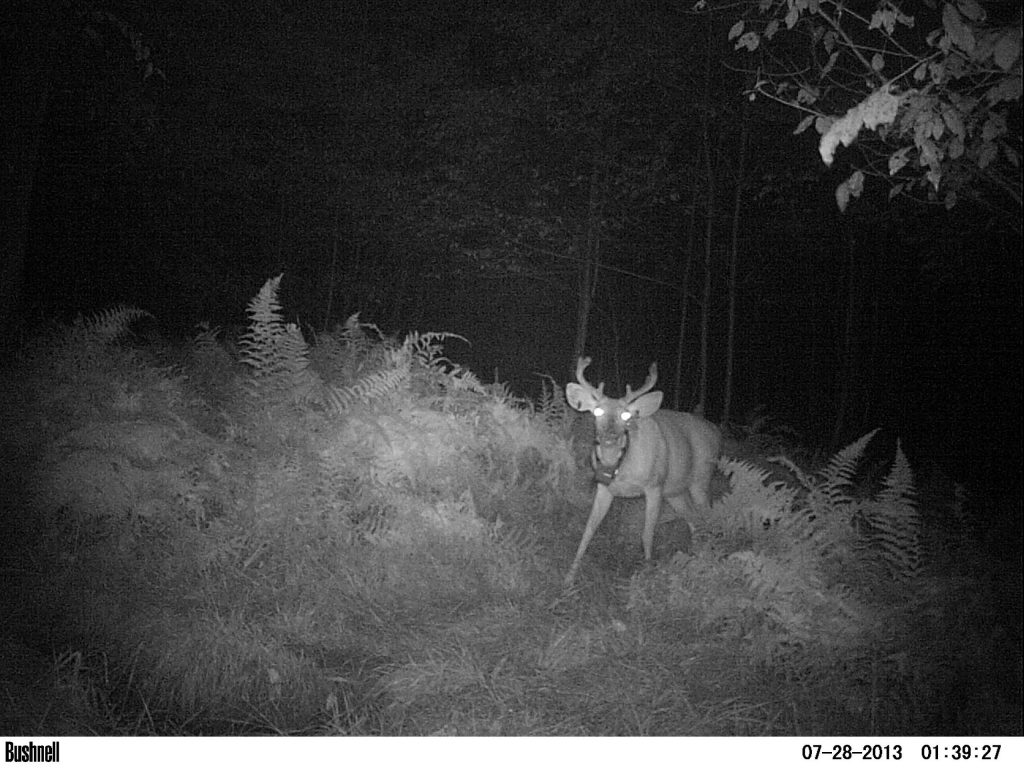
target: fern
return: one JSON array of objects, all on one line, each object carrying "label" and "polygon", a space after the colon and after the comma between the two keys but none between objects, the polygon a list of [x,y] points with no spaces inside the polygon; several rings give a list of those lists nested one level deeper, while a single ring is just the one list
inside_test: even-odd
[{"label": "fern", "polygon": [[416,393],[427,398],[432,406],[444,412],[454,412],[474,407],[478,402],[478,397],[491,395],[490,390],[469,370],[443,356],[441,341],[452,338],[467,341],[463,336],[449,332],[412,332],[403,340],[401,351],[409,356],[415,375]]},{"label": "fern", "polygon": [[875,429],[835,454],[826,467],[820,474],[821,482],[817,485],[828,497],[832,505],[841,505],[849,503],[851,499],[850,489],[859,463],[870,440],[876,435],[879,430]]},{"label": "fern", "polygon": [[50,335],[49,343],[57,351],[72,351],[77,347],[92,345],[106,346],[110,344],[128,333],[132,322],[141,318],[153,318],[150,312],[133,307],[119,306],[98,313],[88,318],[79,314],[70,326],[61,325]]},{"label": "fern", "polygon": [[913,473],[899,443],[893,464],[876,499],[857,499],[853,493],[853,480],[868,443],[879,430],[875,430],[838,452],[821,472],[812,476],[784,458],[773,458],[794,472],[805,494],[801,507],[804,513],[781,519],[780,523],[810,540],[823,560],[830,558],[839,566],[852,569],[880,564],[892,578],[911,579],[919,572],[922,557],[920,518],[915,506]]},{"label": "fern", "polygon": [[[339,333],[340,341],[349,353],[359,355],[373,350],[377,346],[377,342],[385,337],[379,327],[371,323],[360,323],[358,312],[348,317]],[[370,329],[376,332],[377,339],[372,341],[365,329]]]},{"label": "fern", "polygon": [[77,316],[71,325],[56,325],[40,338],[32,340],[21,352],[23,362],[44,368],[50,372],[47,376],[73,380],[83,376],[95,377],[99,370],[107,370],[117,359],[130,364],[135,360],[134,354],[126,349],[113,357],[110,349],[114,343],[129,332],[131,323],[138,319],[152,316],[148,311],[126,306],[119,306],[98,313],[91,317]]},{"label": "fern", "polygon": [[[443,357],[441,342],[449,338],[464,339],[456,334],[444,332],[409,333],[400,346],[388,341],[376,326],[358,322],[358,315],[352,315],[346,322],[341,338],[347,351],[363,356],[369,368],[370,360],[378,370],[360,373],[351,384],[325,387],[325,398],[330,409],[337,414],[344,413],[356,405],[371,405],[383,401],[412,384],[414,368],[423,387],[422,394],[433,399],[440,395],[441,401],[448,401],[451,392],[467,391],[483,393],[484,389],[473,373]],[[376,331],[379,341],[371,342],[364,329]]]},{"label": "fern", "polygon": [[755,535],[791,516],[798,491],[781,480],[769,481],[771,474],[767,469],[760,469],[743,460],[723,458],[719,462],[719,468],[730,481],[731,492],[714,503],[713,508],[718,524],[727,530],[738,530],[749,535]]},{"label": "fern", "polygon": [[571,426],[574,412],[570,409],[561,389],[556,383],[552,377],[542,375],[541,380],[542,388],[539,400],[535,407],[535,411],[540,417],[544,424],[557,431],[564,432]]},{"label": "fern", "polygon": [[282,308],[277,298],[282,274],[267,281],[255,298],[250,301],[247,310],[250,320],[249,328],[240,341],[241,361],[253,370],[249,385],[250,394],[261,400],[302,402],[317,401],[321,398],[322,383],[316,373],[309,368],[309,349],[298,327],[293,324],[285,324],[280,316]]},{"label": "fern", "polygon": [[196,327],[198,331],[193,337],[191,341],[192,350],[198,356],[215,355],[219,354],[223,351],[218,338],[222,329],[218,326],[211,326],[207,320],[199,323]]},{"label": "fern", "polygon": [[316,335],[314,344],[310,352],[310,361],[312,366],[327,384],[345,380],[347,369],[353,359],[341,342],[330,333],[324,332]]},{"label": "fern", "polygon": [[878,493],[878,501],[884,503],[890,503],[894,505],[904,504],[916,494],[913,472],[898,440],[896,452],[892,468],[883,483],[884,489]]},{"label": "fern", "polygon": [[[882,491],[873,500],[855,497],[853,481],[873,431],[835,454],[820,472],[808,473],[783,456],[772,460],[791,471],[793,483],[773,479],[773,473],[741,461],[724,459],[718,464],[730,481],[731,491],[713,503],[707,530],[716,546],[731,549],[724,563],[741,579],[745,594],[735,595],[728,574],[710,570],[711,578],[719,580],[725,593],[719,602],[740,614],[739,620],[756,659],[790,668],[795,650],[813,643],[825,652],[824,660],[837,650],[862,643],[878,627],[878,605],[891,603],[893,580],[903,581],[917,576],[921,563],[920,522],[913,501],[914,485],[909,463],[900,446]],[[711,605],[711,615],[722,613]],[[685,583],[677,586],[685,593]]]},{"label": "fern", "polygon": [[914,578],[919,574],[922,562],[921,521],[914,498],[915,492],[912,470],[901,447],[898,443],[892,468],[884,480],[882,489],[876,499],[865,504],[863,514],[867,529],[864,534],[879,551],[883,562],[892,577],[903,580]]},{"label": "fern", "polygon": [[496,402],[511,406],[517,399],[508,383],[496,381],[488,385],[483,386]]},{"label": "fern", "polygon": [[239,341],[242,362],[253,369],[253,377],[258,380],[275,377],[279,372],[277,355],[278,339],[285,334],[285,326],[280,314],[282,309],[277,296],[282,275],[267,281],[258,294],[247,306],[247,313],[250,318],[249,328]]},{"label": "fern", "polygon": [[363,378],[351,386],[341,387],[327,386],[324,391],[325,399],[331,411],[337,415],[341,415],[357,404],[368,405],[384,400],[407,385],[410,373],[407,368],[396,367],[389,370],[378,371]]},{"label": "fern", "polygon": [[135,320],[145,317],[153,317],[148,311],[126,306],[119,306],[98,313],[87,321],[81,321],[87,333],[107,342],[112,342],[128,332],[130,324]]},{"label": "fern", "polygon": [[413,331],[409,333],[403,342],[403,348],[427,368],[447,372],[446,365],[454,365],[442,355],[442,342],[449,338],[455,338],[466,342],[466,339],[460,335],[448,332],[428,332],[422,333]]}]

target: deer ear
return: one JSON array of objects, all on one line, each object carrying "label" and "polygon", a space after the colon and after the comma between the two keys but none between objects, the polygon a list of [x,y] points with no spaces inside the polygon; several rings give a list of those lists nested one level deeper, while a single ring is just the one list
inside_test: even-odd
[{"label": "deer ear", "polygon": [[581,412],[591,412],[596,405],[596,401],[592,393],[586,388],[576,383],[568,383],[566,386],[566,398],[570,406],[574,409]]},{"label": "deer ear", "polygon": [[663,399],[663,393],[660,391],[654,391],[646,394],[635,400],[629,405],[629,409],[641,417],[647,417],[652,415],[660,409]]}]

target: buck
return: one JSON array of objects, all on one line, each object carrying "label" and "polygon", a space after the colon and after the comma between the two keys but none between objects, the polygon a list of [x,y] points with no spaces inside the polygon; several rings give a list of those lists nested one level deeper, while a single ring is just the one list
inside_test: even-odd
[{"label": "buck", "polygon": [[657,380],[657,364],[652,362],[645,384],[635,392],[627,385],[625,398],[615,399],[605,395],[603,382],[596,388],[584,379],[584,372],[592,359],[579,357],[576,372],[577,382],[566,384],[566,399],[576,411],[593,413],[596,425],[596,437],[590,457],[597,484],[590,514],[579,546],[565,581],[566,586],[571,585],[590,542],[616,497],[645,497],[645,515],[642,542],[646,562],[651,560],[654,534],[663,498],[682,517],[689,530],[690,524],[686,517],[688,505],[708,506],[710,478],[721,448],[721,434],[716,426],[694,414],[660,409],[664,393],[652,390]]}]

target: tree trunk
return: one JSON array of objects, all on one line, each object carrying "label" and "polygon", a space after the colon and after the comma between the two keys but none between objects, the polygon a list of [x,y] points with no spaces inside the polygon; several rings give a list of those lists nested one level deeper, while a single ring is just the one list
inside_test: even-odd
[{"label": "tree trunk", "polygon": [[714,226],[716,195],[714,153],[711,139],[712,91],[713,31],[712,14],[709,7],[707,15],[705,70],[705,88],[702,127],[706,174],[706,207],[704,257],[704,287],[702,305],[700,377],[698,402],[692,411],[702,417],[706,407],[708,379],[708,344],[710,313],[711,281],[711,267],[714,244]]},{"label": "tree trunk", "polygon": [[729,259],[728,288],[728,320],[726,351],[726,371],[723,392],[723,404],[721,418],[723,422],[728,422],[730,418],[735,346],[736,307],[738,251],[738,236],[745,170],[745,162],[749,133],[748,112],[749,100],[745,100],[741,116],[741,126],[740,143],[735,184],[734,203]]},{"label": "tree trunk", "polygon": [[58,43],[50,19],[59,14],[59,9],[48,2],[19,3],[7,11],[15,20],[12,26],[17,31],[16,41],[9,41],[16,50],[0,70],[0,165],[0,357],[5,357],[16,349],[22,318],[22,304],[31,208],[57,61]]},{"label": "tree trunk", "polygon": [[832,445],[837,448],[843,438],[843,432],[846,426],[847,416],[850,410],[856,366],[854,361],[855,353],[854,326],[856,278],[855,273],[855,245],[852,235],[847,234],[848,253],[846,283],[846,297],[841,356],[841,364],[839,368],[839,392],[834,430],[832,438]]},{"label": "tree trunk", "polygon": [[598,191],[598,171],[596,163],[591,171],[586,229],[579,255],[579,274],[576,331],[572,357],[570,361],[570,371],[574,376],[577,359],[585,355],[589,326],[589,320],[597,285],[599,270],[600,240],[600,203]]},{"label": "tree trunk", "polygon": [[687,241],[680,294],[680,309],[679,328],[677,338],[676,361],[673,409],[679,411],[682,407],[682,372],[687,322],[687,309],[689,301],[689,284],[695,250],[696,212],[696,192],[692,204],[689,210],[689,220],[687,232]]}]

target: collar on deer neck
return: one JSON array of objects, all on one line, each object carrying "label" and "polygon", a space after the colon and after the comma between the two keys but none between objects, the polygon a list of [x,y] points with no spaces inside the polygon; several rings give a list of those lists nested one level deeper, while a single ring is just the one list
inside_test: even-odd
[{"label": "collar on deer neck", "polygon": [[629,431],[623,432],[624,438],[624,443],[614,464],[610,465],[603,464],[598,456],[598,447],[599,441],[595,440],[591,455],[595,479],[599,484],[608,485],[614,481],[619,471],[630,446],[630,440]]}]

